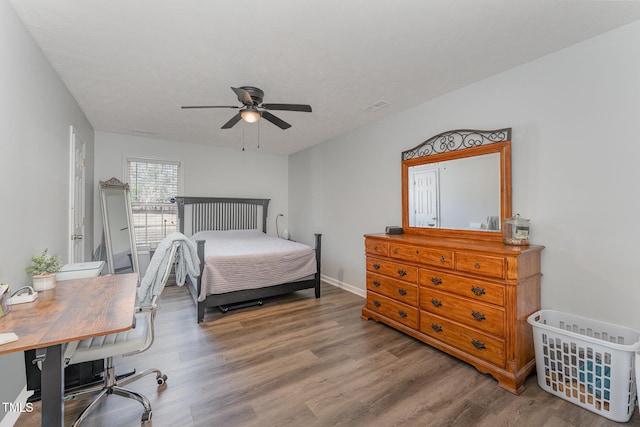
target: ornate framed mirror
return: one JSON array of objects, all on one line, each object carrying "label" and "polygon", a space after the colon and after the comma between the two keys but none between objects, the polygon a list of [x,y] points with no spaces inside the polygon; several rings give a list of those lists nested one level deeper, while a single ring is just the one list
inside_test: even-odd
[{"label": "ornate framed mirror", "polygon": [[139,272],[138,258],[133,227],[133,223],[129,185],[114,178],[107,181],[100,181],[100,195],[104,232],[105,248],[109,274],[119,274],[135,272]]},{"label": "ornate framed mirror", "polygon": [[442,133],[432,137],[415,147],[402,153],[402,219],[404,232],[442,237],[464,238],[502,241],[501,227],[504,219],[511,217],[511,128],[495,130],[455,130]]}]

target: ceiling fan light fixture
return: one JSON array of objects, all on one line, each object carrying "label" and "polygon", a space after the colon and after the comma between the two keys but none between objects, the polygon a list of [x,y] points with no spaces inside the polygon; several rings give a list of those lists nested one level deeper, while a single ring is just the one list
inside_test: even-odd
[{"label": "ceiling fan light fixture", "polygon": [[249,86],[244,86],[237,88],[231,88],[234,92],[243,106],[213,105],[189,106],[182,106],[183,109],[208,108],[223,108],[240,109],[237,113],[220,128],[223,129],[229,129],[236,125],[240,120],[250,123],[258,122],[262,118],[273,124],[283,130],[290,128],[291,125],[273,114],[269,110],[295,111],[298,112],[312,112],[311,106],[306,104],[262,103],[264,92],[260,89]]},{"label": "ceiling fan light fixture", "polygon": [[246,122],[250,123],[254,123],[258,121],[260,119],[261,115],[259,111],[258,111],[254,108],[248,108],[241,111],[240,112],[241,118]]}]

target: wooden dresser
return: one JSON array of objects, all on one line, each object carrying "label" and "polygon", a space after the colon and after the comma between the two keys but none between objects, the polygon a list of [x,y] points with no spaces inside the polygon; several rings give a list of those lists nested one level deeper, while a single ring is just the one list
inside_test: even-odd
[{"label": "wooden dresser", "polygon": [[491,374],[503,388],[518,395],[524,390],[523,383],[535,367],[532,331],[526,320],[527,316],[540,309],[540,256],[543,246],[509,246],[500,242],[406,234],[400,235],[373,234],[365,235],[367,296],[361,317],[384,323],[472,365],[481,372]]}]

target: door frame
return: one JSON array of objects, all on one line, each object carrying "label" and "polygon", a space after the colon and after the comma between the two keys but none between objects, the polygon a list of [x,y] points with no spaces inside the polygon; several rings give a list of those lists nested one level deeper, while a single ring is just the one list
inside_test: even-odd
[{"label": "door frame", "polygon": [[[85,189],[86,171],[86,143],[75,131],[72,125],[68,127],[70,131],[69,140],[70,153],[69,172],[69,213],[68,232],[68,263],[75,263],[84,261],[85,242],[86,232],[86,214],[85,209],[86,193]],[[76,179],[76,165],[78,161],[76,157],[78,143],[80,145],[81,165],[81,175],[79,180]],[[79,210],[81,220],[80,222],[81,238],[76,240],[76,214]],[[76,258],[77,253],[80,259]]]}]

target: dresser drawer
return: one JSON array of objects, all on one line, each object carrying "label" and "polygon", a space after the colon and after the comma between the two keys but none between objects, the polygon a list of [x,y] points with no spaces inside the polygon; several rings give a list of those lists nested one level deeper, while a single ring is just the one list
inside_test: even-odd
[{"label": "dresser drawer", "polygon": [[505,272],[505,260],[503,257],[482,255],[472,253],[456,252],[455,259],[455,268],[456,270],[489,277],[504,278]]},{"label": "dresser drawer", "polygon": [[421,251],[426,249],[417,246],[398,244],[391,243],[389,253],[389,257],[410,261],[417,261]]},{"label": "dresser drawer", "polygon": [[503,286],[489,283],[481,280],[476,280],[467,278],[453,274],[449,274],[426,269],[419,269],[419,281],[420,285],[430,288],[452,293],[480,301],[495,304],[500,306],[504,306],[504,298],[505,290]]},{"label": "dresser drawer", "polygon": [[366,253],[377,254],[383,256],[389,256],[389,243],[376,240],[365,239],[365,249]]},{"label": "dresser drawer", "polygon": [[504,325],[505,321],[504,312],[502,308],[481,303],[454,295],[425,288],[420,288],[420,309],[451,319],[469,326],[500,337],[504,336]]},{"label": "dresser drawer", "polygon": [[503,340],[494,338],[478,331],[450,321],[442,317],[421,310],[420,315],[420,331],[438,340],[498,366],[503,367],[505,363],[505,346]]},{"label": "dresser drawer", "polygon": [[419,312],[417,308],[396,301],[371,291],[367,291],[366,307],[371,310],[414,329],[418,329],[419,322],[418,321]]},{"label": "dresser drawer", "polygon": [[408,245],[398,244],[391,244],[389,248],[389,257],[396,258],[446,268],[452,268],[453,264],[453,253],[452,251]]},{"label": "dresser drawer", "polygon": [[388,277],[372,273],[367,273],[367,290],[375,292],[412,306],[417,307],[418,303],[418,289],[417,285],[413,285],[399,280],[392,279]]},{"label": "dresser drawer", "polygon": [[413,267],[402,264],[379,259],[367,257],[367,271],[373,272],[394,278],[417,284],[418,280],[418,271],[417,267]]}]

